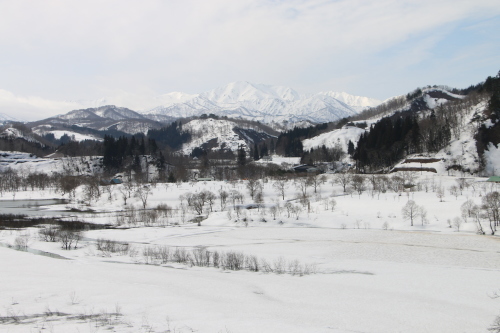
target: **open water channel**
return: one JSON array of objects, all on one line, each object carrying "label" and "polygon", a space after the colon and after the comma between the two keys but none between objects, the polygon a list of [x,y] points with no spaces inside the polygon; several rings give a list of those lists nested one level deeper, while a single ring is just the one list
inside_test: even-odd
[{"label": "open water channel", "polygon": [[[59,199],[30,199],[26,200],[23,199],[19,200],[0,200],[0,214],[4,214],[25,215],[29,217],[62,217],[77,216],[81,218],[86,217],[90,215],[95,216],[100,214],[96,213],[92,213],[68,210],[66,206],[68,202],[67,200]],[[28,247],[16,246],[9,244],[0,242],[0,246],[19,251],[27,252],[38,255],[59,259],[68,259],[60,255],[35,249]]]},{"label": "open water channel", "polygon": [[90,214],[87,212],[83,212],[68,210],[66,205],[69,201],[62,199],[22,199],[20,200],[0,200],[0,214],[16,214],[26,215],[31,217],[36,216],[51,217],[72,216],[84,214]]}]

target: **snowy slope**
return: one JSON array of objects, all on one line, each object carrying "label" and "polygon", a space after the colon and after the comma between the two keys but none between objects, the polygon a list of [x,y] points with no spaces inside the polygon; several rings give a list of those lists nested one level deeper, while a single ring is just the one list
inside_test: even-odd
[{"label": "snowy slope", "polygon": [[[481,114],[484,112],[486,105],[485,101],[480,100],[476,105],[472,105],[467,109],[458,127],[457,133],[452,133],[450,144],[435,154],[424,154],[428,157],[435,158],[441,160],[433,165],[420,165],[420,163],[400,163],[395,167],[430,167],[435,168],[438,173],[445,174],[460,175],[459,171],[455,171],[449,167],[459,166],[472,172],[477,172],[479,168],[479,159],[476,146],[476,141],[474,137],[478,126],[471,121],[475,114]],[[423,89],[423,95],[401,110],[413,110],[417,112],[432,110],[451,101],[464,99],[466,96],[454,94],[443,89],[435,88]],[[486,156],[486,163],[488,163],[488,156]],[[411,158],[412,156],[406,157]]]},{"label": "snowy slope", "polygon": [[[457,170],[449,169],[459,167],[474,173],[479,170],[479,159],[474,136],[477,130],[477,125],[470,121],[475,115],[483,113],[487,105],[484,100],[480,100],[476,105],[469,105],[463,117],[448,146],[436,153],[428,153],[415,156],[410,155],[404,160],[394,166],[395,169],[406,168],[417,168],[425,167],[435,169],[437,173],[444,174],[461,175]],[[324,145],[328,148],[332,148],[335,144],[339,143],[344,151],[347,152],[347,143],[351,140],[355,146],[361,135],[382,118],[403,111],[411,111],[419,113],[425,113],[451,101],[463,99],[465,96],[454,94],[442,89],[433,88],[424,90],[421,96],[405,103],[400,107],[366,119],[367,126],[365,130],[352,126],[345,126],[341,129],[323,133],[317,136],[303,141],[303,146],[305,151]],[[490,143],[484,155],[485,161],[485,175],[491,175],[498,173],[497,166],[500,159],[500,150]],[[424,165],[419,162],[406,162],[414,158],[426,158],[437,159],[440,161]]]},{"label": "snowy slope", "polygon": [[358,96],[351,95],[347,93],[343,92],[337,92],[329,91],[327,92],[321,92],[319,93],[336,99],[341,102],[348,105],[352,108],[359,112],[367,108],[379,105],[381,101],[373,98]]},{"label": "snowy slope", "polygon": [[0,138],[2,138],[12,140],[17,139],[21,139],[25,140],[29,142],[42,144],[31,135],[27,134],[20,130],[16,128],[11,127],[7,127],[1,132],[0,133]]},{"label": "snowy slope", "polygon": [[365,108],[378,105],[380,101],[364,97],[354,96],[345,93],[325,92],[312,95],[302,95],[288,87],[257,84],[246,82],[234,82],[227,85],[201,94],[189,96],[185,94],[172,95],[172,102],[177,99],[179,103],[168,103],[164,104],[144,113],[147,116],[159,114],[180,117],[198,116],[202,114],[210,114],[223,115],[267,122],[288,120],[294,122],[299,121],[326,122],[357,114],[361,110]]},{"label": "snowy slope", "polygon": [[88,135],[83,134],[72,131],[60,130],[54,130],[50,131],[44,131],[46,132],[41,131],[37,132],[37,134],[42,135],[50,133],[54,134],[55,139],[60,139],[62,136],[67,135],[72,138],[73,141],[77,141],[92,140],[102,141],[103,139],[102,138],[98,138],[94,136]]},{"label": "snowy slope", "polygon": [[324,133],[310,139],[307,139],[302,142],[304,150],[309,150],[313,147],[315,149],[324,145],[328,148],[332,148],[334,146],[338,143],[342,148],[344,152],[348,152],[347,151],[348,142],[350,141],[356,146],[359,139],[362,134],[365,133],[365,130],[354,126],[345,126],[343,128]]},{"label": "snowy slope", "polygon": [[260,138],[268,138],[272,135],[257,130],[253,128],[246,128],[241,124],[228,120],[207,118],[209,119],[195,119],[183,125],[183,129],[192,133],[192,140],[188,143],[184,143],[182,150],[185,154],[189,154],[194,148],[202,146],[213,150],[222,149],[230,150],[234,152],[242,145],[247,151],[250,145]]},{"label": "snowy slope", "polygon": [[0,151],[0,172],[3,172],[8,169],[18,172],[33,172],[44,173],[50,175],[57,173],[72,172],[73,175],[93,175],[102,172],[102,157],[98,156],[72,157],[56,158],[57,159],[38,157],[29,153],[5,151]]}]

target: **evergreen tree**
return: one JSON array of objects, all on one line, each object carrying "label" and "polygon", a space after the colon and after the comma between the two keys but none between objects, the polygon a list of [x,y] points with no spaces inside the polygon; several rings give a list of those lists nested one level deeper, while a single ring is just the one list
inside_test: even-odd
[{"label": "evergreen tree", "polygon": [[246,154],[245,150],[243,146],[240,146],[238,150],[237,157],[237,162],[238,166],[245,166],[246,164]]},{"label": "evergreen tree", "polygon": [[253,153],[253,157],[255,161],[258,160],[259,160],[259,150],[256,142],[254,145]]},{"label": "evergreen tree", "polygon": [[145,155],[146,153],[146,149],[144,139],[144,137],[142,137],[140,146],[139,147],[139,154],[141,155]]},{"label": "evergreen tree", "polygon": [[355,149],[354,145],[350,139],[348,143],[348,148],[347,153],[351,156],[353,156]]}]

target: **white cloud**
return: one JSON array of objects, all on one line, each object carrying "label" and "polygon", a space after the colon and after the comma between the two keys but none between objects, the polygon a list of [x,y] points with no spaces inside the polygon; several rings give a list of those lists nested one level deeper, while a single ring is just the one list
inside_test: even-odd
[{"label": "white cloud", "polygon": [[49,100],[34,96],[17,96],[11,92],[0,89],[0,108],[4,114],[7,114],[17,120],[21,121],[36,120],[48,117],[62,113],[81,107],[80,103],[74,102],[70,102]]},{"label": "white cloud", "polygon": [[454,25],[466,20],[479,20],[500,14],[500,7],[497,0],[458,1],[342,0],[337,1],[315,0],[293,0],[283,1],[261,0],[169,0],[148,0],[139,2],[130,0],[80,1],[48,0],[44,1],[10,0],[0,2],[0,48],[5,51],[0,54],[0,87],[24,95],[39,95],[54,99],[97,98],[117,89],[135,93],[157,94],[180,90],[192,93],[203,91],[232,81],[245,80],[273,84],[282,84],[305,90],[348,90],[337,86],[345,76],[356,86],[356,79],[368,80],[359,70],[377,53],[418,37],[421,48],[415,47],[416,52],[402,53],[395,60],[402,66],[411,66],[429,58],[429,49],[436,46]]}]

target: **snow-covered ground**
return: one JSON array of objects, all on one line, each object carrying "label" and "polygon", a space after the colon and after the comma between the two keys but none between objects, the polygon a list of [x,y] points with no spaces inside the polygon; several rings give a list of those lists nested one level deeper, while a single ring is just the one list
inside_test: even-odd
[{"label": "snow-covered ground", "polygon": [[102,141],[104,140],[91,135],[87,135],[71,131],[57,130],[51,130],[49,131],[37,131],[37,134],[42,135],[49,134],[47,133],[52,133],[56,139],[60,139],[62,136],[67,135],[72,139],[70,140],[81,142],[79,141],[89,140],[93,140]]},{"label": "snow-covered ground", "polygon": [[[165,203],[174,209],[172,215],[147,227],[140,218],[135,224],[127,223],[124,208],[135,207],[139,217],[143,202],[137,197],[130,197],[125,207],[120,185],[111,186],[111,199],[107,191],[91,203],[92,208],[103,213],[86,219],[99,223],[123,223],[119,228],[87,231],[76,250],[62,250],[59,243],[42,242],[37,236],[37,229],[0,231],[0,242],[14,245],[16,238],[25,237],[31,248],[59,254],[72,260],[61,260],[0,247],[0,260],[5,264],[0,279],[0,327],[8,332],[281,332],[484,332],[500,312],[500,300],[489,297],[500,289],[499,237],[475,234],[476,224],[470,219],[460,225],[459,231],[447,222],[461,215],[460,206],[469,199],[480,205],[482,195],[499,187],[478,178],[468,178],[469,187],[453,196],[448,190],[457,183],[456,178],[423,173],[416,179],[421,185],[415,192],[379,193],[367,190],[360,194],[344,195],[341,187],[330,182],[336,175],[326,175],[327,180],[315,193],[312,187],[308,188],[310,209],[296,201],[299,191],[290,181],[282,199],[269,179],[263,186],[264,206],[258,209],[240,209],[252,203],[245,182],[207,182],[153,186],[146,205],[149,209]],[[206,248],[210,252],[237,251],[275,264],[281,260],[289,264],[296,260],[303,267],[311,265],[314,274],[298,275],[228,270],[177,263],[151,264],[144,255],[144,249],[153,246],[192,249]],[[206,190],[217,194],[220,189],[244,194],[243,204],[238,203],[235,210],[229,198],[226,210],[221,211],[219,199],[214,202],[213,210],[201,224],[187,222],[196,215],[189,211],[183,219],[181,205],[187,202],[179,196]],[[427,210],[427,221],[416,219],[413,226],[402,216],[402,208],[410,199]],[[131,248],[123,254],[98,251],[95,240],[100,238],[127,242]],[[16,193],[16,199],[61,196],[52,192],[27,191]],[[284,205],[288,202],[302,209],[289,217]],[[435,192],[440,188],[445,188],[445,197],[440,199]],[[271,206],[282,207],[274,220]],[[13,199],[11,194],[3,193],[2,200]],[[82,197],[83,189],[79,188],[75,196]],[[483,221],[483,229],[488,232],[488,225]],[[75,203],[67,207],[83,207]],[[332,211],[332,198],[336,204]]]},{"label": "snow-covered ground", "polygon": [[300,164],[300,157],[286,157],[278,155],[273,155],[268,159],[262,159],[255,161],[255,163],[260,164],[267,164],[271,163],[275,164],[279,166],[284,166],[286,170],[287,169],[292,166]]},{"label": "snow-covered ground", "polygon": [[324,145],[328,148],[332,148],[338,144],[342,148],[345,153],[348,149],[348,144],[350,140],[356,147],[358,140],[364,132],[365,134],[365,130],[354,126],[346,126],[342,128],[321,134],[310,139],[303,140],[303,149],[308,152],[311,148],[315,149]]}]

